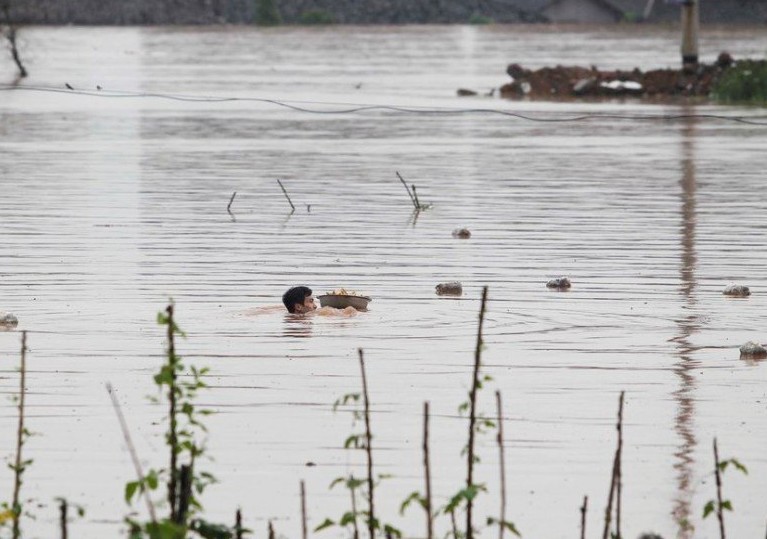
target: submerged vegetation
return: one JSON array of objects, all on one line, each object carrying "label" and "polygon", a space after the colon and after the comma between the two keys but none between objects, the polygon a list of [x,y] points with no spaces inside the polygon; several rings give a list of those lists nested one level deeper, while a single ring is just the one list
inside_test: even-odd
[{"label": "submerged vegetation", "polygon": [[744,104],[767,106],[767,60],[744,60],[738,62],[723,73],[713,89],[712,94],[713,98],[723,103]]},{"label": "submerged vegetation", "polygon": [[[135,468],[136,478],[125,485],[124,498],[129,505],[143,497],[149,519],[142,519],[134,512],[125,517],[128,539],[241,539],[253,533],[242,525],[242,515],[238,508],[233,526],[207,521],[200,497],[207,487],[216,481],[213,475],[200,469],[199,461],[205,458],[207,430],[201,419],[213,412],[199,407],[195,402],[198,392],[207,387],[203,379],[209,371],[184,362],[176,351],[176,338],[185,336],[174,320],[174,308],[173,303],[158,314],[157,323],[166,328],[167,344],[162,364],[153,379],[160,394],[153,402],[167,406],[165,441],[169,462],[168,467],[143,470],[118,401],[110,385],[108,389]],[[486,286],[482,294],[470,390],[466,401],[459,406],[459,413],[468,418],[468,440],[461,453],[466,457],[466,479],[459,490],[435,511],[432,497],[429,449],[429,403],[424,403],[423,440],[424,490],[412,492],[400,505],[401,513],[413,504],[421,505],[426,514],[425,538],[435,539],[434,520],[440,515],[449,521],[448,539],[468,539],[481,536],[491,527],[498,526],[499,539],[504,539],[504,531],[522,537],[515,524],[506,519],[506,486],[501,392],[496,390],[496,415],[489,418],[479,411],[478,394],[493,378],[482,374],[483,329],[488,295]],[[364,428],[349,435],[342,445],[347,450],[361,450],[365,453],[366,471],[357,475],[351,472],[335,479],[328,488],[343,487],[349,492],[350,507],[338,519],[326,518],[314,528],[315,532],[335,527],[343,529],[354,539],[361,539],[361,528],[366,528],[369,538],[401,538],[404,532],[385,520],[376,509],[375,488],[390,475],[375,474],[370,399],[363,349],[358,349],[362,391],[346,394],[336,401],[333,408],[351,411],[354,428],[361,422]],[[23,456],[24,443],[30,434],[25,425],[26,363],[26,332],[22,332],[18,403],[18,422],[15,453],[8,464],[14,475],[12,501],[0,504],[0,532],[10,528],[10,539],[22,539],[21,516],[30,514],[20,495],[25,469],[33,462]],[[487,517],[484,529],[475,523],[474,507],[481,493],[487,493],[487,485],[476,480],[473,467],[481,460],[477,454],[477,435],[495,430],[499,452],[500,478],[500,506],[498,516]],[[621,539],[623,421],[624,395],[621,391],[616,425],[617,445],[613,460],[608,499],[604,519],[603,539]],[[708,501],[703,509],[703,519],[714,513],[717,517],[721,539],[725,539],[724,511],[733,511],[732,502],[722,496],[722,475],[729,466],[747,474],[746,468],[736,459],[719,460],[716,438],[713,445],[716,498]],[[67,500],[57,498],[60,515],[61,537],[67,539]],[[302,537],[307,538],[305,486],[301,481],[301,513]],[[584,539],[588,496],[581,507],[580,536]],[[270,539],[277,536],[269,520],[268,531]],[[460,516],[465,517],[465,527],[459,525]],[[75,506],[80,516],[85,513],[81,507]],[[421,536],[421,531],[407,535]],[[159,516],[158,508],[167,512]]]}]

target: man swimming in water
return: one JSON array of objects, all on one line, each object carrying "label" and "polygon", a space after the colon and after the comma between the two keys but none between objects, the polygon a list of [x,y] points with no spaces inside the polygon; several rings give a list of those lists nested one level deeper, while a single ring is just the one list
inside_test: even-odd
[{"label": "man swimming in water", "polygon": [[297,286],[290,289],[283,294],[282,301],[285,306],[290,313],[301,314],[307,313],[316,310],[317,308],[311,289],[305,286]]}]

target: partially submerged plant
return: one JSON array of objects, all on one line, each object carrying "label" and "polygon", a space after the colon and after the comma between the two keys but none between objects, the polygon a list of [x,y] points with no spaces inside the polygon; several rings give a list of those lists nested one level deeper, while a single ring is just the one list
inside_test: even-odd
[{"label": "partially submerged plant", "polygon": [[718,452],[717,441],[715,437],[713,443],[713,447],[715,463],[716,495],[716,500],[712,499],[705,504],[703,511],[703,519],[707,518],[710,514],[715,512],[717,516],[720,532],[720,538],[725,539],[724,510],[733,511],[733,507],[732,502],[728,499],[722,499],[722,476],[729,465],[746,475],[748,474],[747,468],[736,459],[732,458],[726,460],[720,461]]},{"label": "partially submerged plant", "polygon": [[[145,494],[151,519],[145,523],[130,517],[126,518],[130,531],[130,539],[185,539],[190,532],[207,539],[230,539],[235,531],[227,526],[208,522],[199,516],[202,506],[199,497],[209,485],[215,482],[215,477],[210,473],[197,470],[195,466],[200,457],[206,456],[205,435],[208,431],[200,419],[212,411],[205,409],[199,409],[194,403],[198,391],[208,386],[203,381],[207,368],[198,369],[194,366],[186,367],[175,351],[175,336],[185,336],[174,321],[174,308],[171,303],[164,312],[158,313],[157,323],[167,327],[167,345],[165,361],[153,379],[161,393],[165,391],[168,408],[168,429],[165,435],[165,441],[170,453],[168,468],[151,469],[144,473],[137,467],[138,479],[125,484],[125,499],[130,504],[137,495]],[[158,519],[149,496],[150,492],[157,490],[164,481],[166,485],[166,496],[169,514],[166,518]]]},{"label": "partially submerged plant", "polygon": [[[373,472],[372,433],[370,419],[370,405],[365,367],[363,350],[358,348],[362,385],[362,392],[345,394],[335,402],[333,407],[334,411],[343,406],[362,403],[362,410],[356,407],[352,409],[353,425],[363,418],[365,429],[363,433],[353,433],[344,440],[344,448],[354,450],[365,450],[367,465],[367,478],[362,480],[356,478],[352,475],[339,477],[332,482],[329,488],[333,488],[338,485],[342,485],[349,490],[351,498],[351,509],[347,511],[337,520],[326,518],[314,531],[318,531],[336,526],[351,529],[354,539],[359,539],[358,517],[362,519],[368,530],[370,539],[374,539],[377,533],[381,532],[388,538],[395,537],[399,538],[403,535],[398,528],[377,518],[375,512],[375,487],[382,481],[392,476],[385,474],[378,474],[376,479]],[[357,489],[362,489],[367,501],[367,510],[361,510],[357,508]]]},{"label": "partially submerged plant", "polygon": [[23,451],[25,443],[31,434],[25,424],[26,369],[26,331],[22,331],[22,338],[19,373],[19,394],[13,399],[17,402],[18,414],[15,454],[12,462],[8,462],[8,467],[13,471],[13,492],[11,502],[1,502],[0,507],[0,529],[10,522],[12,538],[17,539],[21,538],[21,528],[20,523],[21,517],[24,512],[24,504],[20,497],[24,473],[34,460],[23,458]]}]

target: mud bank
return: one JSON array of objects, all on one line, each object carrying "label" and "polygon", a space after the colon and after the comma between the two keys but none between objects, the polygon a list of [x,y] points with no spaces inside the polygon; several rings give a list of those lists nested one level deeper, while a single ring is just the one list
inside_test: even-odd
[{"label": "mud bank", "polygon": [[516,63],[508,65],[507,72],[513,81],[501,87],[500,91],[501,97],[515,99],[523,98],[536,99],[633,97],[652,99],[669,99],[679,97],[695,97],[708,98],[718,81],[735,63],[730,53],[722,52],[714,64],[701,64],[694,70],[670,69],[660,69],[645,71],[636,68],[630,71],[615,70],[611,71],[603,71],[594,66],[589,67],[569,66],[546,67],[535,70],[527,69]]}]

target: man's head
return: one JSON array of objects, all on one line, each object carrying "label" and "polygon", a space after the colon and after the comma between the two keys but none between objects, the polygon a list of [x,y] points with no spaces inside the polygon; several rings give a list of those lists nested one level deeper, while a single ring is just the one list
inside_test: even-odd
[{"label": "man's head", "polygon": [[303,286],[298,286],[289,289],[283,296],[283,302],[285,306],[290,313],[304,313],[312,311],[317,308],[310,288]]}]

